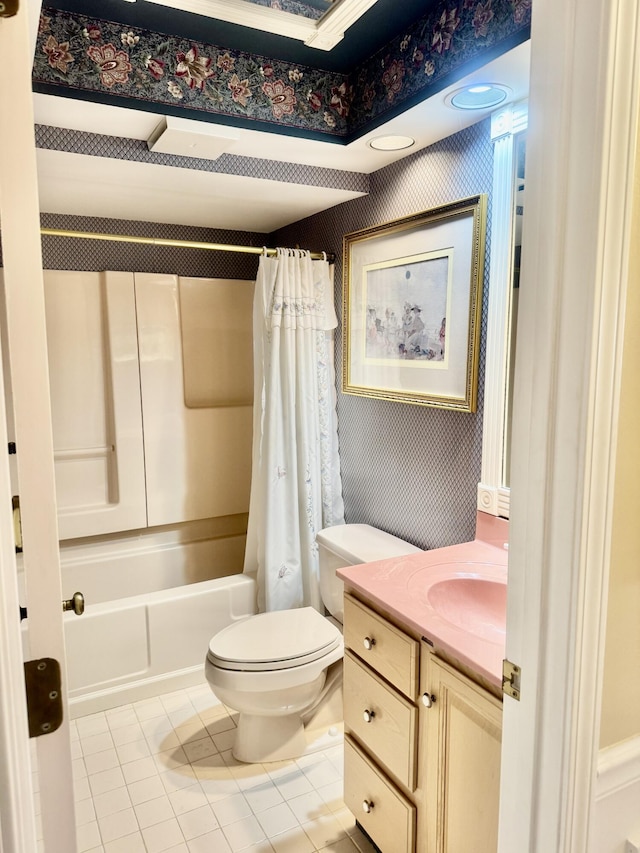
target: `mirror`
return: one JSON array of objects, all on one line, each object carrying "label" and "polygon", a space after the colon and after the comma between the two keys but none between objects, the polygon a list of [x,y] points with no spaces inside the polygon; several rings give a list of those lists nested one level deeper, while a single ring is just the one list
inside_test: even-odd
[{"label": "mirror", "polygon": [[509,483],[512,396],[511,381],[517,329],[517,319],[520,243],[523,207],[525,150],[528,117],[527,102],[507,106],[491,116],[491,133],[494,146],[494,163],[492,197],[491,245],[484,402],[482,469],[478,492],[478,510],[509,519],[510,496]]},{"label": "mirror", "polygon": [[511,441],[513,395],[513,383],[518,316],[520,269],[525,182],[526,138],[526,133],[522,132],[515,137],[514,177],[513,238],[512,279],[512,290],[509,298],[510,306],[508,322],[508,363],[504,442],[502,483],[506,489],[510,487]]}]

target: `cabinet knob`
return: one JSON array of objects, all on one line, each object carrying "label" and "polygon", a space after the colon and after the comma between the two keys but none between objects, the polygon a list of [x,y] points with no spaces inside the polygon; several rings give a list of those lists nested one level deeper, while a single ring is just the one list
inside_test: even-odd
[{"label": "cabinet knob", "polygon": [[363,713],[363,718],[366,723],[368,723],[372,722],[372,721],[375,716],[375,712],[373,710],[365,709]]},{"label": "cabinet knob", "polygon": [[369,813],[373,810],[374,806],[374,805],[373,801],[370,801],[364,800],[362,805],[363,809],[364,812],[368,814]]},{"label": "cabinet knob", "polygon": [[423,705],[430,709],[435,702],[437,698],[433,695],[428,693],[423,693],[421,698]]},{"label": "cabinet knob", "polygon": [[368,637],[365,637],[363,642],[364,644],[365,649],[370,650],[371,650],[376,643],[375,639],[367,636]]}]

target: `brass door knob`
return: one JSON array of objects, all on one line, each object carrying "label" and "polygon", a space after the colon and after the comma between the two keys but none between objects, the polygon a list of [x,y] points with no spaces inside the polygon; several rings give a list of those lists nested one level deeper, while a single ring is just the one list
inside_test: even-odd
[{"label": "brass door knob", "polygon": [[64,612],[72,611],[78,616],[83,614],[85,609],[85,600],[83,594],[79,592],[76,592],[71,599],[62,601],[62,608]]}]

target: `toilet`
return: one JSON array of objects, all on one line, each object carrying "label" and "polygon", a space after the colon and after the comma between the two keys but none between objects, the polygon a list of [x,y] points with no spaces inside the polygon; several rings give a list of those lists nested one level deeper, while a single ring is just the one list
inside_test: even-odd
[{"label": "toilet", "polygon": [[414,553],[421,550],[396,537],[365,524],[345,524],[320,531],[316,538],[319,549],[320,592],[328,617],[309,607],[257,614],[231,624],[211,638],[205,664],[206,678],[218,698],[227,706],[239,712],[233,755],[239,762],[260,763],[294,758],[329,745],[327,738],[338,732],[342,721],[343,583],[335,574],[338,568]]}]

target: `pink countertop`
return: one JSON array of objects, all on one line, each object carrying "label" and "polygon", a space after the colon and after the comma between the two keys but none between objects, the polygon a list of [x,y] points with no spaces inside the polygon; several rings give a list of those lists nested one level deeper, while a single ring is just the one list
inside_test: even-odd
[{"label": "pink countertop", "polygon": [[382,608],[401,623],[432,642],[436,650],[440,649],[498,687],[502,684],[502,664],[505,650],[507,553],[501,533],[509,528],[492,528],[492,537],[479,523],[476,534],[490,541],[475,540],[470,542],[396,558],[344,568],[337,572],[349,589]]}]

